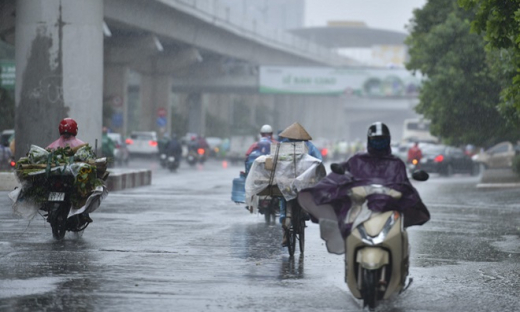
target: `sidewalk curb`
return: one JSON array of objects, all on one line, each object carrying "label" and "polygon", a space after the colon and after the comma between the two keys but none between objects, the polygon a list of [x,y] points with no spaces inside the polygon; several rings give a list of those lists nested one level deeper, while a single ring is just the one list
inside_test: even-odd
[{"label": "sidewalk curb", "polygon": [[520,188],[520,183],[480,183],[475,187],[480,188]]},{"label": "sidewalk curb", "polygon": [[[107,187],[109,191],[116,191],[143,186],[151,185],[152,175],[152,171],[146,169],[120,173],[111,172],[109,168],[110,174],[107,181]],[[15,172],[0,172],[0,191],[10,191],[19,185],[18,181],[14,173]]]}]

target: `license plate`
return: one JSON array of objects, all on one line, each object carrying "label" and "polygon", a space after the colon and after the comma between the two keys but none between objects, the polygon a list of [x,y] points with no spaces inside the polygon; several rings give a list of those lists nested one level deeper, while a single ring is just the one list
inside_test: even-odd
[{"label": "license plate", "polygon": [[65,197],[65,193],[63,192],[52,192],[49,194],[48,201],[64,201]]}]

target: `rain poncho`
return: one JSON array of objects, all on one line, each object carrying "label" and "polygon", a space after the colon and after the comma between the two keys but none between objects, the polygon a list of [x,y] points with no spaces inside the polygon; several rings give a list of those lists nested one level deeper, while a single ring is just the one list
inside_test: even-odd
[{"label": "rain poncho", "polygon": [[[259,156],[253,163],[247,177],[245,186],[246,194],[246,205],[254,207],[256,202],[256,195],[267,189],[271,186],[276,186],[280,193],[287,201],[296,198],[298,192],[302,189],[313,186],[325,176],[325,169],[321,161],[307,154],[307,150],[304,142],[298,142],[294,143],[284,143],[274,144],[271,148],[271,155],[265,156]],[[268,164],[271,160],[273,164],[271,169],[266,168],[266,161]]]},{"label": "rain poncho", "polygon": [[301,191],[298,197],[299,202],[303,208],[311,213],[314,222],[321,218],[336,219],[341,233],[344,239],[349,235],[353,224],[344,222],[352,204],[349,194],[352,188],[358,186],[374,185],[374,184],[392,189],[402,193],[401,197],[397,199],[384,194],[370,194],[366,199],[368,208],[374,212],[382,212],[396,210],[404,214],[404,226],[421,225],[430,220],[430,214],[421,200],[417,192],[408,179],[405,164],[398,158],[388,152],[377,155],[366,153],[355,154],[346,162],[341,164],[346,170],[345,174],[331,173],[316,185]]},{"label": "rain poncho", "polygon": [[53,142],[48,146],[47,145],[47,149],[55,149],[58,147],[64,147],[68,146],[72,148],[85,144],[86,143],[78,139],[74,136],[70,136],[69,139],[62,135],[59,139]]}]

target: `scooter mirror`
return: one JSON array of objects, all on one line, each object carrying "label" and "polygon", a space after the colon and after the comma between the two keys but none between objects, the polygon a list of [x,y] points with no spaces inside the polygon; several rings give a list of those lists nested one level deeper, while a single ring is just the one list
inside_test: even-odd
[{"label": "scooter mirror", "polygon": [[412,173],[412,177],[414,180],[421,181],[425,181],[429,179],[429,174],[423,170],[416,170]]},{"label": "scooter mirror", "polygon": [[333,172],[337,174],[345,174],[345,169],[340,164],[336,163],[332,163],[330,167],[332,172]]}]

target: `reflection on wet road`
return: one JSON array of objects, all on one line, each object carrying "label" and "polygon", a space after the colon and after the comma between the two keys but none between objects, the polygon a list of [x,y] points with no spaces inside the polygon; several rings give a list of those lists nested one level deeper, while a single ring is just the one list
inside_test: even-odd
[{"label": "reflection on wet road", "polygon": [[[12,216],[6,191],[0,194],[0,311],[35,311],[52,310],[93,311],[360,311],[359,303],[351,297],[344,281],[343,257],[329,254],[319,236],[319,226],[309,223],[306,232],[306,252],[301,256],[297,250],[294,258],[289,258],[286,249],[281,247],[282,232],[279,225],[265,226],[263,216],[253,215],[230,200],[231,182],[241,169],[238,165],[225,168],[216,160],[192,169],[182,165],[178,173],[171,173],[143,160],[134,166],[154,166],[152,186],[112,193],[92,216],[94,221],[80,238],[68,234],[63,242],[54,242],[50,228],[39,216],[30,223]],[[430,181],[416,184],[433,217],[426,225],[409,229],[412,257],[411,274],[415,281],[405,293],[382,304],[377,311],[518,311],[520,282],[520,193],[516,190],[498,190],[488,191],[475,189],[477,178],[462,176],[447,178],[433,176]]]}]

